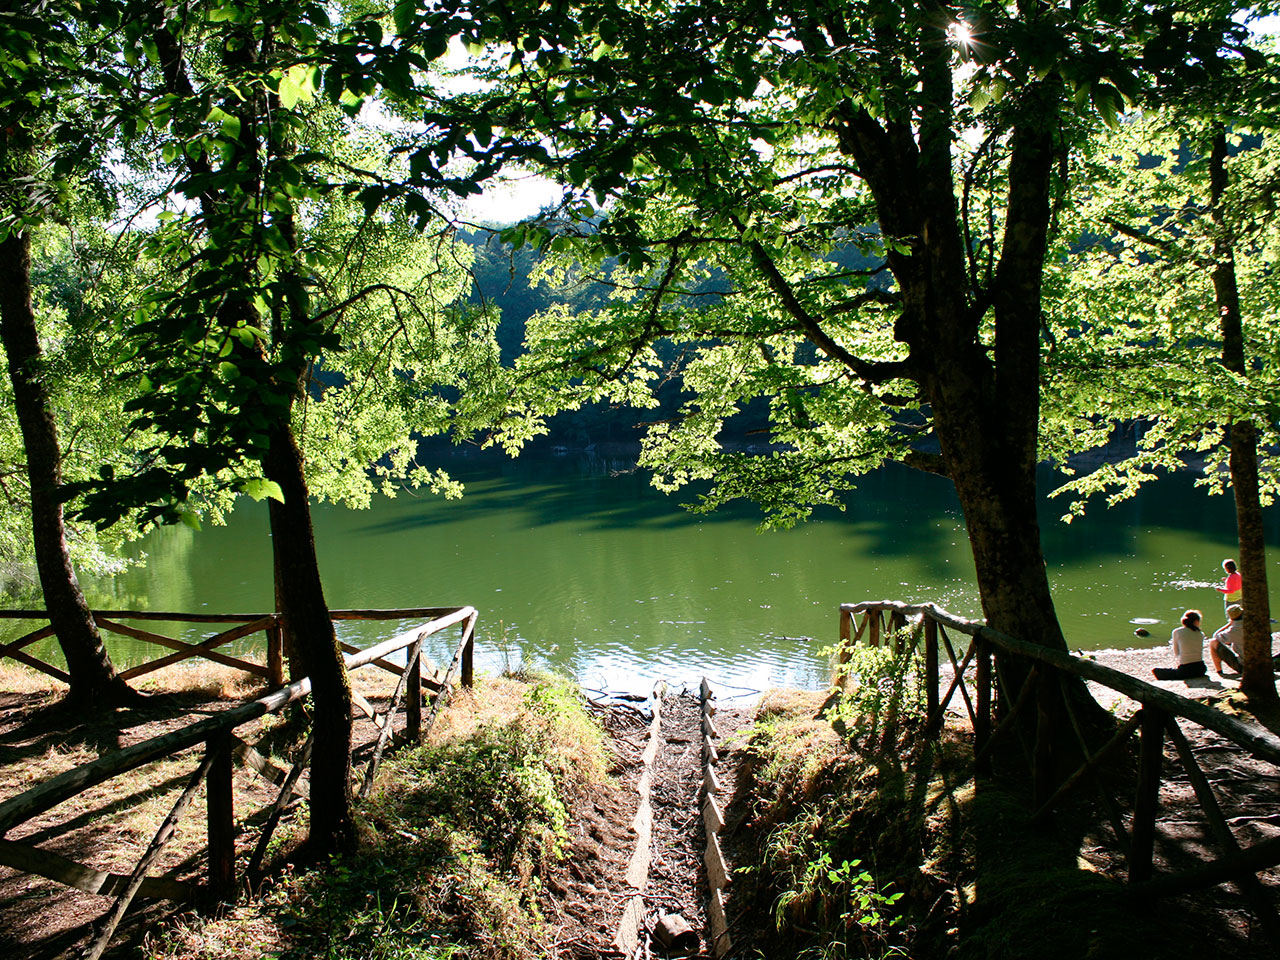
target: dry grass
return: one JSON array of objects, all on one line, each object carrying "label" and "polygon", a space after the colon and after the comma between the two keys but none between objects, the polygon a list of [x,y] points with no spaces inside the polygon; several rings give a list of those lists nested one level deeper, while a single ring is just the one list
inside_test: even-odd
[{"label": "dry grass", "polygon": [[57,696],[66,690],[65,685],[44,673],[7,659],[0,659],[0,691],[23,694]]}]

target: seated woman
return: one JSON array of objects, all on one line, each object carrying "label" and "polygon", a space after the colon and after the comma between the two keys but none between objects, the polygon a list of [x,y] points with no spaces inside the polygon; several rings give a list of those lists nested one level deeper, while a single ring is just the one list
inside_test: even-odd
[{"label": "seated woman", "polygon": [[1205,676],[1207,672],[1203,657],[1203,646],[1204,638],[1200,629],[1201,613],[1197,610],[1187,610],[1182,617],[1181,626],[1172,631],[1170,643],[1178,663],[1177,668],[1153,668],[1153,674],[1157,680],[1174,680]]},{"label": "seated woman", "polygon": [[1209,642],[1209,651],[1215,672],[1221,674],[1224,661],[1233,671],[1240,672],[1241,668],[1239,657],[1242,651],[1244,631],[1242,618],[1244,609],[1238,604],[1232,604],[1226,609],[1229,619],[1227,624],[1215,632]]}]

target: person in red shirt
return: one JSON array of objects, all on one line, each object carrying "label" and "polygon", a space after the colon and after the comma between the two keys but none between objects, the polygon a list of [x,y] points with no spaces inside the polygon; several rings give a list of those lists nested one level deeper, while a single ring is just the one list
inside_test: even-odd
[{"label": "person in red shirt", "polygon": [[1226,575],[1221,585],[1215,588],[1224,595],[1224,610],[1234,604],[1239,604],[1242,599],[1242,578],[1233,559],[1225,559],[1222,564],[1223,569]]}]

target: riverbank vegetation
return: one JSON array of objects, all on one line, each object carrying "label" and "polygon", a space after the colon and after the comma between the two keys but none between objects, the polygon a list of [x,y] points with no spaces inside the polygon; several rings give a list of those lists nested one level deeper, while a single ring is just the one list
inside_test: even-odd
[{"label": "riverbank vegetation", "polygon": [[[544,878],[564,868],[569,814],[606,781],[611,760],[600,726],[586,713],[577,685],[553,676],[486,677],[470,694],[459,695],[434,728],[429,742],[386,759],[370,798],[358,806],[359,855],[333,857],[315,870],[293,866],[290,858],[306,835],[306,807],[272,839],[270,877],[235,907],[175,916],[152,913],[144,924],[126,932],[138,954],[152,958],[222,960],[265,956],[350,958],[523,958],[546,955],[550,933],[543,919]],[[122,840],[148,837],[186,775],[189,762],[180,759],[149,767],[132,789],[146,800],[96,811],[90,796],[82,813]],[[41,781],[92,754],[81,742],[60,743],[57,722],[45,737],[49,753],[43,758],[6,758],[6,768]],[[190,708],[239,693],[219,671],[183,670],[166,678],[174,697]],[[6,672],[3,685],[46,707],[21,709],[34,735],[43,711],[56,710],[54,691],[28,670]],[[25,936],[37,948],[76,911],[61,893],[43,906],[41,927]],[[260,731],[259,749],[284,751],[297,740],[286,724]],[[174,851],[188,870],[199,870],[199,829]],[[264,797],[241,795],[236,804],[252,810]],[[91,733],[71,723],[73,741]],[[30,900],[32,889],[25,886],[13,902]],[[239,790],[251,785],[252,778],[236,778]],[[6,703],[6,714],[13,717],[16,704]]]},{"label": "riverbank vegetation", "polygon": [[[762,699],[746,745],[748,770],[729,809],[730,820],[743,818],[730,851],[737,864],[731,909],[744,923],[734,934],[760,956],[785,960],[831,960],[946,957],[989,960],[1168,957],[1181,956],[1189,939],[1212,943],[1219,955],[1245,958],[1270,955],[1265,938],[1224,915],[1234,896],[1201,893],[1180,901],[1141,901],[1124,888],[1124,854],[1107,832],[1100,805],[1087,798],[1059,809],[1051,828],[1031,824],[1023,754],[1013,742],[995,756],[995,776],[974,777],[971,735],[965,722],[950,718],[936,741],[923,737],[924,710],[908,690],[897,696],[905,661],[882,648],[855,650],[854,680],[832,694],[772,691]],[[1170,812],[1174,825],[1187,814]]]}]

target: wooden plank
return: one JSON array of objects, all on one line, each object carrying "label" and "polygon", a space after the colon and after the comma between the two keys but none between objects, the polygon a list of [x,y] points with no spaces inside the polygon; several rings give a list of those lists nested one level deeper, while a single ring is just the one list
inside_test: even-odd
[{"label": "wooden plank", "polygon": [[312,687],[308,677],[280,690],[167,734],[138,743],[73,768],[19,795],[0,802],[0,837],[13,827],[108,779],[206,740],[218,730],[230,730],[243,723],[279,709],[307,695]]},{"label": "wooden plank", "polygon": [[[146,634],[138,639],[150,638],[151,642],[164,641],[165,645],[180,644],[178,652],[121,672],[121,678],[127,681],[195,656],[206,656],[213,648],[262,630],[272,622],[271,617],[266,619],[242,625],[209,638],[196,645],[189,646],[179,641],[171,641],[154,634]],[[269,675],[269,669],[252,663],[252,669],[246,671],[265,677]],[[251,664],[238,658],[230,658],[239,664]],[[133,629],[121,627],[117,632]]]},{"label": "wooden plank", "polygon": [[417,744],[421,742],[422,702],[422,675],[421,670],[422,656],[420,652],[414,660],[408,674],[408,687],[406,693],[406,717],[405,734],[410,743]]},{"label": "wooden plank", "polygon": [[267,630],[267,674],[269,682],[276,687],[283,686],[285,677],[283,630],[279,617],[273,619],[273,623]]},{"label": "wooden plank", "polygon": [[8,654],[11,658],[63,682],[69,684],[71,679],[69,674],[57,668],[22,651],[15,651]]},{"label": "wooden plank", "polygon": [[707,842],[704,852],[704,865],[706,869],[709,882],[713,889],[724,888],[730,881],[730,874],[716,833],[710,833],[707,837]]},{"label": "wooden plank", "polygon": [[631,958],[639,951],[640,941],[639,932],[644,920],[645,912],[644,900],[642,896],[636,895],[629,898],[625,904],[619,926],[613,942],[614,949],[624,958]]},{"label": "wooden plank", "polygon": [[714,794],[719,793],[722,788],[720,783],[713,768],[708,766],[705,770],[701,788],[702,794]]},{"label": "wooden plank", "polygon": [[940,729],[942,713],[950,703],[952,697],[957,687],[961,690],[965,700],[972,723],[975,717],[973,708],[969,701],[963,682],[963,674],[976,650],[975,646],[971,644],[962,663],[957,664],[954,651],[944,631],[940,631],[953,667],[953,677],[946,694],[935,708],[935,714],[927,718],[927,725],[936,725]]},{"label": "wooden plank", "polygon": [[139,892],[148,872],[157,860],[174,833],[178,823],[215,760],[213,753],[207,753],[168,815],[161,824],[143,856],[136,865],[119,897],[102,922],[102,926],[85,956],[86,960],[98,960],[105,951],[120,922],[135,896]]},{"label": "wooden plank", "polygon": [[209,763],[206,794],[207,814],[208,884],[211,894],[220,901],[234,900],[235,884],[235,835],[231,731],[223,730],[212,734],[207,743],[207,756]]},{"label": "wooden plank", "polygon": [[1153,850],[1163,754],[1163,739],[1167,715],[1157,707],[1145,706],[1140,712],[1141,745],[1140,750],[1137,793],[1135,800],[1131,833],[1131,846],[1129,860],[1129,883],[1139,883],[1150,879],[1153,869]]},{"label": "wooden plank", "polygon": [[1010,730],[1016,728],[1019,717],[1029,703],[1039,675],[1039,665],[1034,663],[1027,676],[1012,708],[1000,723],[975,757],[975,766],[982,766],[996,746]]},{"label": "wooden plank", "polygon": [[718,890],[711,890],[708,907],[708,917],[714,955],[718,960],[728,954],[732,947],[728,931],[722,893]]},{"label": "wooden plank", "polygon": [[[1224,817],[1212,787],[1196,760],[1192,751],[1175,718],[1169,716],[1166,731],[1175,747],[1217,844],[1225,859],[1240,855],[1241,847]],[[1269,938],[1280,949],[1280,919],[1267,891],[1252,871],[1243,871],[1233,879],[1245,895]]]},{"label": "wooden plank", "polygon": [[939,670],[937,624],[933,619],[924,618],[925,652],[926,716],[926,736],[932,739],[940,734],[942,713],[939,709],[939,692],[940,674]]},{"label": "wooden plank", "polygon": [[462,666],[461,681],[463,686],[469,688],[474,687],[474,631],[478,617],[477,611],[471,610],[464,628]]},{"label": "wooden plank", "polygon": [[474,609],[464,605],[457,606],[444,606],[409,608],[365,609],[350,609],[330,610],[330,615],[333,620],[400,620],[425,617],[433,620],[448,617],[460,611]]},{"label": "wooden plank", "polygon": [[[207,614],[153,611],[119,610],[95,610],[91,613],[114,619],[184,623],[223,623],[246,622],[273,615],[269,613],[232,614]],[[49,620],[47,610],[40,610],[0,610],[0,619],[28,619]]]},{"label": "wooden plank", "polygon": [[713,795],[708,793],[703,797],[703,815],[705,831],[710,835],[717,833],[725,826],[724,816],[717,801]]},{"label": "wooden plank", "polygon": [[52,625],[45,625],[6,644],[0,646],[0,657],[9,656],[14,656],[15,652],[31,644],[54,636],[55,632]]},{"label": "wooden plank", "polygon": [[277,786],[281,785],[287,777],[287,772],[259,752],[252,746],[241,738],[232,736],[233,758],[246,768],[258,774],[271,783]]},{"label": "wooden plank", "polygon": [[251,883],[256,880],[272,836],[287,803],[295,794],[295,786],[310,758],[314,741],[314,733],[310,733],[304,743],[297,760],[291,768],[272,806],[246,868],[246,877]]},{"label": "wooden plank", "polygon": [[1131,885],[1128,890],[1135,897],[1160,897],[1180,895],[1233,880],[1243,872],[1254,872],[1280,865],[1280,836],[1273,836],[1244,848],[1236,855],[1219,859],[1185,872]]},{"label": "wooden plank", "polygon": [[[1086,776],[1092,776],[1119,746],[1127,741],[1140,724],[1140,715],[1135,715],[1127,720],[1106,743],[1092,756],[1087,756],[1086,762],[1079,767],[1031,817],[1032,824],[1040,821],[1059,800],[1074,789]],[[1127,847],[1127,837],[1121,833]]]},{"label": "wooden plank", "polygon": [[406,658],[406,665],[395,688],[385,715],[385,722],[376,744],[372,757],[368,765],[364,781],[359,795],[361,799],[366,799],[371,790],[374,779],[393,726],[393,719],[408,681],[409,674],[418,670],[420,653],[426,635],[423,631],[417,637]]},{"label": "wooden plank", "polygon": [[992,658],[990,645],[980,636],[973,639],[972,644],[977,650],[975,679],[976,693],[975,748],[979,754],[991,735],[991,727],[993,708],[992,702],[993,698]]},{"label": "wooden plank", "polygon": [[387,722],[377,711],[373,704],[367,698],[352,689],[351,696],[353,705],[362,713],[371,720],[377,729],[382,730]]},{"label": "wooden plank", "polygon": [[[95,620],[101,628],[115,633],[183,652],[183,657],[170,658],[171,661],[185,659],[192,656],[198,656],[228,666],[265,677],[267,672],[265,666],[238,659],[211,649],[203,649],[171,638],[134,628],[100,616],[95,616]],[[137,668],[132,672],[136,674]]]},{"label": "wooden plank", "polygon": [[[92,894],[117,897],[125,888],[129,877],[87,867],[53,852],[11,840],[0,839],[0,865],[38,876]],[[186,901],[193,900],[199,888],[193,883],[162,877],[150,877],[143,880],[138,892],[142,897]]]}]

